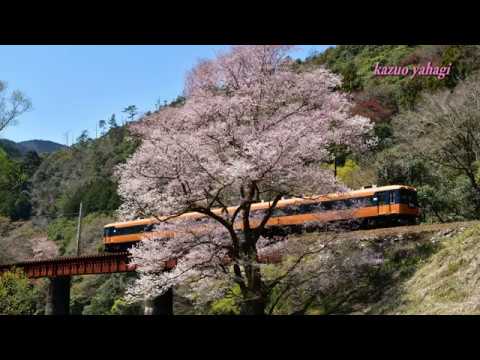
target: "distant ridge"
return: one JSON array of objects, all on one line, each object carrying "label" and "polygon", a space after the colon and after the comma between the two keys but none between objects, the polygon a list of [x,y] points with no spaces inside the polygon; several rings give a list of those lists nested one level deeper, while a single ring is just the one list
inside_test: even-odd
[{"label": "distant ridge", "polygon": [[65,145],[59,144],[51,141],[45,140],[32,140],[19,142],[17,143],[13,141],[5,139],[0,139],[0,147],[4,149],[10,156],[15,157],[26,155],[25,154],[30,151],[34,151],[40,154],[46,154],[50,153],[67,148]]},{"label": "distant ridge", "polygon": [[57,151],[66,148],[66,146],[61,144],[46,140],[28,140],[30,141],[25,141],[17,143],[21,148],[26,149],[26,151],[35,151],[38,153],[49,153]]}]

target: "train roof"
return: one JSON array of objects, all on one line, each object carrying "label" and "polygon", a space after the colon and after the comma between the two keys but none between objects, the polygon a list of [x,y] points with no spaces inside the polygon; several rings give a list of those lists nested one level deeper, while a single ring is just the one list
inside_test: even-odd
[{"label": "train roof", "polygon": [[[346,192],[334,193],[322,195],[307,196],[300,198],[292,198],[278,201],[277,207],[281,208],[307,202],[312,203],[326,201],[331,201],[369,196],[371,196],[377,192],[382,191],[386,191],[402,189],[402,188],[415,191],[417,190],[413,187],[402,185],[391,185],[387,186],[374,186]],[[118,222],[105,225],[105,227],[126,227],[147,225],[157,223],[161,220],[165,220],[169,217],[164,217],[156,218],[152,217],[152,218],[134,220],[130,221]],[[171,219],[193,219],[206,216],[206,215],[196,212],[190,212]],[[253,203],[251,209],[256,210],[268,209],[272,202]],[[229,214],[232,214],[238,208],[236,206],[227,208]],[[223,209],[214,209],[213,212],[217,214],[221,213]]]}]

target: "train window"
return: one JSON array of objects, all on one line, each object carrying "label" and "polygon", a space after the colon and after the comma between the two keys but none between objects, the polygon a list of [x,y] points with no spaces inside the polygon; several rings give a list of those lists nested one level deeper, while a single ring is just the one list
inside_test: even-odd
[{"label": "train window", "polygon": [[[326,201],[319,203],[308,204],[304,204],[296,206],[290,206],[282,208],[278,208],[274,210],[273,215],[275,217],[294,215],[298,214],[313,213],[317,213],[327,211],[346,209],[354,207],[360,207],[375,206],[376,202],[375,198],[371,197],[364,197],[360,198],[356,198],[331,201]],[[384,196],[388,204],[390,200],[389,198],[390,194],[388,193]]]},{"label": "train window", "polygon": [[145,226],[143,225],[139,225],[141,226],[135,226],[123,228],[114,229],[114,233],[113,236],[117,236],[128,235],[137,234],[145,232]]},{"label": "train window", "polygon": [[409,207],[414,208],[418,206],[417,201],[417,197],[415,192],[404,189],[401,189],[400,193],[401,201],[402,203],[410,205],[409,206]]},{"label": "train window", "polygon": [[333,202],[329,201],[331,202],[323,202],[321,203],[322,209],[326,210],[329,211],[327,210],[332,210],[333,206]]},{"label": "train window", "polygon": [[338,209],[342,208],[342,201],[333,201],[332,203],[332,207],[334,210],[338,210]]},{"label": "train window", "polygon": [[[273,211],[272,213],[272,217],[278,217],[290,215],[297,213],[298,213],[298,207],[294,207],[290,206],[288,207],[284,207],[280,208],[276,207]],[[255,211],[255,214],[262,214],[262,215],[266,214],[266,210],[262,210],[262,212]]]},{"label": "train window", "polygon": [[412,205],[411,207],[418,207],[418,202],[417,193],[415,191],[411,191],[410,194],[409,200],[409,204],[413,204]]},{"label": "train window", "polygon": [[282,209],[285,216],[286,215],[294,215],[299,213],[299,207],[297,206],[289,206]]},{"label": "train window", "polygon": [[146,232],[150,232],[154,230],[154,225],[152,224],[147,224],[149,225],[144,225],[134,226],[122,228],[109,227],[104,229],[104,236],[116,236],[129,235],[142,233]]},{"label": "train window", "polygon": [[365,197],[361,198],[355,198],[351,199],[352,206],[355,207],[364,207],[371,206],[373,203],[373,199],[368,197]]},{"label": "train window", "polygon": [[317,212],[321,209],[320,208],[318,205],[319,204],[304,204],[299,206],[299,211],[301,214]]},{"label": "train window", "polygon": [[402,199],[400,190],[395,190],[394,193],[394,201],[397,205],[398,204],[402,203]]},{"label": "train window", "polygon": [[272,215],[273,217],[277,217],[286,216],[287,214],[286,208],[275,208],[273,211]]},{"label": "train window", "polygon": [[379,205],[383,205],[390,204],[390,191],[386,191],[384,192],[380,192],[375,194],[375,197],[378,198],[378,203]]},{"label": "train window", "polygon": [[114,235],[115,229],[114,227],[107,227],[109,228],[104,228],[104,236],[106,237]]}]

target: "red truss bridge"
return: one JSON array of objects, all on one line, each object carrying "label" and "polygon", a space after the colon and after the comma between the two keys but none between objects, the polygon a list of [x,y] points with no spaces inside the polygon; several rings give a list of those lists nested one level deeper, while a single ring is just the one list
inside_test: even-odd
[{"label": "red truss bridge", "polygon": [[135,271],[135,266],[129,263],[128,252],[89,255],[74,257],[63,257],[40,260],[32,260],[3,265],[0,265],[0,274],[15,268],[22,269],[29,278],[53,277],[98,274],[103,274]]},{"label": "red truss bridge", "polygon": [[[74,257],[63,257],[39,260],[32,260],[10,264],[0,265],[0,274],[13,269],[13,268],[22,269],[29,278],[33,278],[71,276],[98,274],[105,274],[127,272],[132,272],[136,270],[136,266],[129,263],[129,252],[119,252],[117,253],[107,253]],[[277,254],[269,256],[265,256],[259,259],[260,262],[268,262],[272,263],[280,260],[280,256]],[[171,260],[166,262],[166,269],[172,269],[176,264],[176,260]]]},{"label": "red truss bridge", "polygon": [[[116,253],[105,253],[73,257],[61,257],[49,259],[24,261],[10,264],[0,265],[0,275],[15,268],[20,269],[30,278],[49,278],[50,281],[45,312],[48,315],[65,315],[70,313],[70,288],[72,276],[132,272],[136,271],[136,266],[130,263],[129,252],[118,252]],[[166,315],[173,314],[173,292],[171,288],[166,294],[162,295],[153,302],[151,314]],[[280,254],[269,255],[258,259],[261,262],[278,262],[281,258]],[[176,260],[168,260],[165,265],[166,270],[173,269],[176,265]],[[225,263],[228,264],[230,261],[226,259]]]}]

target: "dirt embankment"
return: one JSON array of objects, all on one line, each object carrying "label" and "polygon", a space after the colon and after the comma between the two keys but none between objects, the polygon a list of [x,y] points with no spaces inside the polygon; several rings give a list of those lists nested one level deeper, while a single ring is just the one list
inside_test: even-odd
[{"label": "dirt embankment", "polygon": [[29,259],[55,256],[58,252],[56,244],[52,241],[48,240],[46,230],[40,228],[34,225],[31,221],[10,222],[2,218],[0,220],[0,263],[9,263],[22,260]]},{"label": "dirt embankment", "polygon": [[[37,222],[33,221],[11,222],[4,218],[0,218],[0,263],[10,263],[32,259],[50,258],[57,256],[70,256],[75,254],[76,248],[77,219],[66,219],[60,218],[47,224],[39,221]],[[98,253],[102,248],[102,238],[104,225],[113,221],[112,217],[104,214],[92,213],[85,217],[82,222],[81,251],[82,255]]]}]

